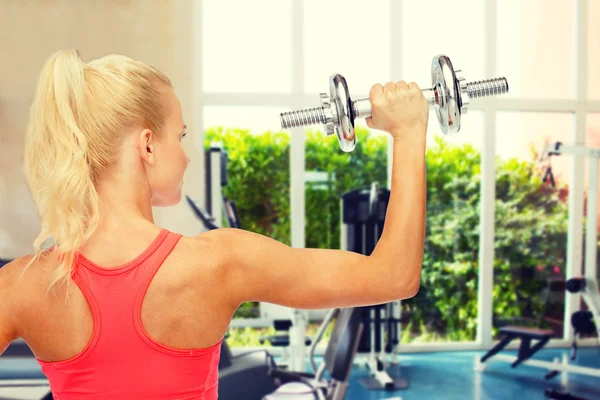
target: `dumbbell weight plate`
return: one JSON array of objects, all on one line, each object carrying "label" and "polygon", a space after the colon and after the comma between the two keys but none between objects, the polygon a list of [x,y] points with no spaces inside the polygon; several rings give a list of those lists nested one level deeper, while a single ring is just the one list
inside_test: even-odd
[{"label": "dumbbell weight plate", "polygon": [[439,55],[433,58],[431,72],[433,88],[437,91],[438,101],[434,108],[441,128],[444,134],[456,133],[460,130],[461,122],[461,98],[460,83],[455,74],[454,69],[450,60],[447,56]]},{"label": "dumbbell weight plate", "polygon": [[354,124],[355,118],[353,107],[346,80],[341,74],[335,74],[330,77],[331,108],[333,115],[333,121],[339,121],[339,124],[334,124],[334,128],[340,144],[341,149],[346,152],[352,151],[355,147],[356,143],[355,128]]}]

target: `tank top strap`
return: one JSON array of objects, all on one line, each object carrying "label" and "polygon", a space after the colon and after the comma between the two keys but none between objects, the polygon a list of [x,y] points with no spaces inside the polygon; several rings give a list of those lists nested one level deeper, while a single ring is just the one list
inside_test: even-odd
[{"label": "tank top strap", "polygon": [[[144,272],[145,278],[149,278],[151,280],[159,269],[166,259],[171,253],[179,241],[182,237],[182,235],[174,232],[167,231],[166,237],[164,239],[157,249],[150,255],[146,261],[146,268],[144,268]],[[148,279],[148,285],[150,282]]]},{"label": "tank top strap", "polygon": [[168,231],[167,232],[166,236],[160,245],[147,259],[143,268],[138,271],[136,279],[138,283],[136,286],[138,286],[139,290],[136,297],[136,303],[141,303],[142,300],[153,278],[166,259],[171,253],[183,235]]}]

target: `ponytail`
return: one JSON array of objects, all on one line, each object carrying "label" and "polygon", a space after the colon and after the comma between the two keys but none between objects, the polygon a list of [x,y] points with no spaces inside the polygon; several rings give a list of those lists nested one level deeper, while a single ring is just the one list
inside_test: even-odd
[{"label": "ponytail", "polygon": [[33,243],[34,253],[25,270],[44,254],[43,244],[53,237],[60,262],[46,293],[64,280],[68,282],[73,270],[77,252],[97,229],[100,221],[101,200],[96,188],[98,178],[115,162],[123,130],[132,124],[144,125],[158,133],[162,127],[164,116],[164,106],[160,103],[156,81],[161,81],[171,87],[170,81],[156,69],[123,56],[110,55],[87,64],[83,62],[75,49],[57,51],[49,57],[40,74],[34,100],[31,107],[25,142],[25,175],[38,211],[41,224],[41,231]]}]

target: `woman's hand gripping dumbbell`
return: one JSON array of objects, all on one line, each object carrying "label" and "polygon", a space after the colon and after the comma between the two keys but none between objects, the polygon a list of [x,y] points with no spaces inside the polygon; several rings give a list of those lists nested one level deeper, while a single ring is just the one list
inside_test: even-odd
[{"label": "woman's hand gripping dumbbell", "polygon": [[365,119],[369,128],[381,130],[388,132],[396,139],[404,141],[406,140],[424,144],[428,123],[429,105],[425,97],[417,84],[413,82],[408,84],[403,80],[396,83],[390,82],[383,85],[377,84],[372,87],[368,99],[362,101],[369,101],[370,115]]}]

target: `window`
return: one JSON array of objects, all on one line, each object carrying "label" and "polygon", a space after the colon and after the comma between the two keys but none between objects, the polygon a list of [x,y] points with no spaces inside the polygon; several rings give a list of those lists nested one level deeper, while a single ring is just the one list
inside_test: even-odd
[{"label": "window", "polygon": [[[427,136],[427,178],[428,186],[427,231],[421,286],[419,294],[413,298],[402,302],[402,343],[475,341],[477,325],[477,291],[478,259],[480,147],[484,136],[483,113],[471,109],[463,117],[460,133],[444,136],[438,123],[434,107],[430,111]],[[484,23],[485,3],[477,0],[465,0],[458,2],[430,1],[406,1],[402,2],[402,39],[401,60],[402,76],[397,79],[417,82],[422,89],[432,87],[431,66],[433,57],[441,54],[449,57],[455,69],[461,69],[468,80],[478,80],[484,76],[484,46],[486,34]],[[434,34],[421,16],[431,15],[431,9],[448,20],[463,20],[468,9],[469,24],[455,24],[442,35]],[[429,22],[435,25],[435,17]],[[466,45],[463,37],[469,37]]]},{"label": "window", "polygon": [[[394,51],[401,51],[402,57],[402,70],[403,76],[396,79],[416,82],[422,88],[431,88],[431,61],[434,56],[441,54],[447,55],[451,60],[455,69],[461,69],[468,80],[479,80],[485,77],[484,71],[485,55],[484,47],[486,35],[484,14],[485,8],[485,2],[474,0],[465,0],[450,2],[442,0],[429,0],[425,1],[404,1],[402,9],[402,48]],[[460,23],[453,23],[444,28],[437,27],[437,23],[448,21],[465,21]],[[439,29],[444,29],[443,35],[439,33]]]},{"label": "window", "polygon": [[[264,92],[283,93],[291,91],[291,30],[290,26],[291,8],[291,0],[255,0],[250,2],[230,0],[204,0],[203,5],[202,25],[203,31],[202,40],[203,52],[203,91],[208,92],[260,93]],[[268,12],[257,12],[257,10],[268,10]]]},{"label": "window", "polygon": [[[565,290],[561,282],[565,280],[568,209],[567,197],[570,175],[570,156],[554,156],[547,162],[537,162],[546,143],[555,142],[570,143],[575,120],[572,114],[509,112],[500,112],[497,117],[496,206],[493,321],[496,329],[510,324],[554,330],[556,337],[562,337],[564,325],[564,307]],[[550,167],[557,186],[553,187],[551,180],[543,181],[544,173]]]},{"label": "window", "polygon": [[304,44],[305,92],[310,93],[328,92],[328,77],[335,73],[340,73],[346,77],[351,95],[368,93],[372,85],[378,82],[383,83],[392,79],[393,72],[390,67],[390,0],[371,0],[366,7],[365,2],[360,0],[304,0]]},{"label": "window", "polygon": [[594,113],[592,114],[588,114],[587,118],[586,139],[586,145],[591,147],[600,148],[600,113]]},{"label": "window", "polygon": [[[595,113],[591,114],[588,114],[587,118],[586,139],[586,146],[596,148],[600,148],[600,113]],[[587,161],[586,163],[586,169],[585,182],[586,192],[588,192],[589,185],[591,184],[589,177],[589,166]],[[596,275],[600,280],[600,268],[596,267]],[[598,201],[597,206],[600,211],[600,201]],[[600,255],[600,249],[598,249],[596,254]],[[598,182],[600,184],[600,177]],[[583,259],[585,260],[585,255]]]},{"label": "window", "polygon": [[596,22],[600,20],[600,3],[596,1],[588,1],[588,67],[588,99],[600,100],[600,77],[597,71],[597,67],[600,63],[600,42],[596,38],[600,37],[600,25]]},{"label": "window", "polygon": [[481,143],[484,136],[484,124],[483,113],[475,111],[466,114],[459,134],[445,136],[441,134],[435,113],[431,110],[427,135],[428,140],[427,149],[427,227],[421,285],[418,296],[402,302],[403,333],[402,343],[445,342],[475,341],[477,328],[479,254],[480,198],[480,177]]},{"label": "window", "polygon": [[575,22],[576,2],[571,0],[550,2],[541,0],[520,1],[516,0],[497,1],[497,69],[502,76],[506,76],[511,86],[509,97],[545,99],[573,99],[575,95],[576,63],[572,62],[575,58]]},{"label": "window", "polygon": [[[292,136],[301,130],[280,132],[279,113],[299,107],[318,105],[318,92],[329,92],[328,77],[336,72],[346,76],[352,98],[366,97],[373,84],[401,80],[417,82],[422,88],[430,88],[432,57],[445,53],[470,82],[504,75],[509,81],[510,93],[491,101],[473,100],[459,134],[442,136],[432,107],[427,138],[428,166],[428,232],[421,290],[415,298],[402,302],[402,339],[404,343],[475,341],[478,327],[484,339],[494,338],[498,328],[507,324],[551,327],[560,338],[572,311],[564,303],[565,294],[554,284],[565,277],[566,225],[572,171],[572,156],[552,156],[551,163],[556,189],[541,181],[547,162],[539,163],[535,157],[546,141],[573,144],[574,138],[586,138],[588,145],[600,146],[600,81],[593,69],[600,62],[599,31],[600,3],[589,0],[584,10],[577,1],[511,0],[494,1],[464,0],[449,2],[442,0],[374,0],[368,3],[357,0],[258,0],[254,2],[202,0],[202,85],[199,89],[207,137],[219,133],[236,139],[241,147],[230,150],[242,162],[255,162],[246,151],[255,144],[264,166],[238,170],[251,184],[236,196],[256,200],[255,208],[247,211],[249,228],[290,244],[294,239],[307,247],[338,248],[340,243],[339,198],[343,190],[369,186],[374,180],[387,187],[390,155],[388,134],[368,129],[363,119],[356,121],[359,143],[356,153],[342,153],[334,136],[325,137],[319,125],[305,130],[305,147],[292,145]],[[493,303],[479,304],[480,269],[493,271]],[[250,192],[263,183],[253,181],[257,173],[278,183],[268,201],[260,203]],[[353,158],[363,163],[362,170],[349,172],[339,165]],[[304,195],[304,213],[292,211],[291,197]],[[452,21],[463,21],[442,30],[436,28],[439,14]],[[482,236],[480,225],[494,224],[495,240]],[[270,326],[268,318],[236,323],[242,326]],[[575,123],[580,115],[588,115],[586,133]],[[587,96],[577,93],[579,79],[587,83]],[[578,76],[581,62],[588,62],[586,76]],[[493,315],[493,331],[480,322]],[[587,18],[587,30],[577,29],[580,18]],[[304,176],[305,185],[292,184],[298,174]],[[587,43],[587,60],[579,49],[580,43]],[[309,319],[319,319],[319,313],[310,313]],[[482,173],[495,167],[496,175]],[[255,340],[239,340],[249,346]],[[481,216],[495,215],[491,222]]]},{"label": "window", "polygon": [[[586,139],[586,146],[596,148],[600,148],[600,113],[596,113],[592,114],[588,114],[587,118]],[[586,193],[589,193],[589,188],[591,183],[589,177],[589,166],[586,159],[586,166],[585,183]],[[596,275],[597,279],[600,279],[600,269],[597,265],[595,265],[596,271]],[[582,309],[588,310],[589,308],[582,299],[581,305]],[[597,245],[597,259],[600,254],[600,249]],[[583,249],[584,254],[582,259],[585,260],[585,245]],[[597,332],[590,337],[596,337],[598,336]],[[600,201],[597,201],[596,207],[600,206]],[[586,274],[585,267],[585,261],[583,273]],[[589,196],[586,195],[586,203]],[[586,210],[589,209],[586,204]]]}]

